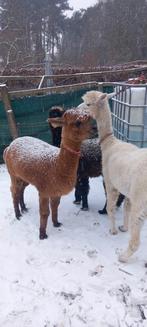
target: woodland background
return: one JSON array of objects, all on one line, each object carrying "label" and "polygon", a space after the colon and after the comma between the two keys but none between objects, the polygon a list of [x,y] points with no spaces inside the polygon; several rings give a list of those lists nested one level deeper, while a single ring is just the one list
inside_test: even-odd
[{"label": "woodland background", "polygon": [[26,65],[43,63],[46,53],[49,52],[52,63],[65,64],[88,67],[92,67],[102,65],[114,65],[135,60],[142,60],[147,58],[147,0],[106,0],[97,1],[96,5],[87,9],[74,12],[70,18],[68,14],[71,10],[68,0],[0,0],[0,64],[3,69],[10,66],[14,68],[28,66]]}]

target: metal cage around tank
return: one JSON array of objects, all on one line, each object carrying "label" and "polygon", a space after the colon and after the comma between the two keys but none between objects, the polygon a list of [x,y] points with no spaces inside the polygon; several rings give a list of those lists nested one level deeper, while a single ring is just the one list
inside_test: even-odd
[{"label": "metal cage around tank", "polygon": [[112,123],[115,136],[120,139],[131,143],[135,144],[140,147],[147,147],[147,84],[138,84],[140,85],[121,83],[113,83],[115,95],[112,99],[111,105],[112,119]]}]

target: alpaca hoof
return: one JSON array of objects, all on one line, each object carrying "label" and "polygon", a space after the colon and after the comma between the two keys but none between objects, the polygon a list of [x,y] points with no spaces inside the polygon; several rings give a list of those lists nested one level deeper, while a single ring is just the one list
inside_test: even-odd
[{"label": "alpaca hoof", "polygon": [[73,203],[77,205],[80,205],[81,201],[74,200]]},{"label": "alpaca hoof", "polygon": [[25,207],[21,209],[22,214],[23,213],[28,212],[28,208]]},{"label": "alpaca hoof", "polygon": [[123,263],[126,263],[128,261],[128,257],[124,254],[123,253],[119,255],[118,260]]},{"label": "alpaca hoof", "polygon": [[47,237],[49,236],[45,233],[47,232],[41,231],[39,233],[39,239],[41,240],[49,238]]},{"label": "alpaca hoof", "polygon": [[21,213],[20,213],[16,215],[16,219],[19,220],[20,220],[20,217],[22,217]]},{"label": "alpaca hoof", "polygon": [[124,226],[124,225],[120,226],[119,225],[119,230],[122,232],[127,232],[129,230],[125,227]]},{"label": "alpaca hoof", "polygon": [[110,234],[113,235],[117,235],[118,231],[116,229],[112,230],[110,228]]},{"label": "alpaca hoof", "polygon": [[53,226],[57,228],[62,226],[63,224],[59,222],[55,223],[53,223]]},{"label": "alpaca hoof", "polygon": [[87,207],[81,207],[81,210],[84,211],[88,211],[90,209]]},{"label": "alpaca hoof", "polygon": [[101,210],[98,210],[98,213],[102,215],[107,214],[107,212],[105,208]]}]

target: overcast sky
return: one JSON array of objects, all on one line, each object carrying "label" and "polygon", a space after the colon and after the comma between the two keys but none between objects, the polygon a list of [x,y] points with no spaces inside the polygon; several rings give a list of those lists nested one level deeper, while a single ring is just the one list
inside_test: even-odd
[{"label": "overcast sky", "polygon": [[97,0],[69,0],[69,2],[70,6],[74,8],[74,10],[77,10],[82,8],[86,9],[88,7],[93,5],[97,3]]}]

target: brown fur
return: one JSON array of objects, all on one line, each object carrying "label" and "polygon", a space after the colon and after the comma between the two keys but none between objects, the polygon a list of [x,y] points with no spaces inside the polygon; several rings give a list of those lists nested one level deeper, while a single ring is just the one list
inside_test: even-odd
[{"label": "brown fur", "polygon": [[[39,193],[40,219],[40,239],[47,238],[46,230],[49,211],[49,201],[51,206],[53,226],[57,227],[61,225],[58,221],[57,212],[61,196],[70,192],[75,185],[79,160],[78,152],[80,149],[81,143],[88,135],[90,127],[90,117],[83,111],[76,111],[73,109],[66,111],[62,118],[50,118],[49,121],[55,127],[63,127],[62,132],[61,150],[35,138],[29,137],[22,137],[15,140],[4,150],[4,159],[8,169],[11,179],[11,190],[13,199],[15,214],[17,219],[21,217],[20,208],[22,212],[26,209],[23,198],[24,189],[29,184],[35,185]],[[70,151],[76,151],[74,153]]]}]

